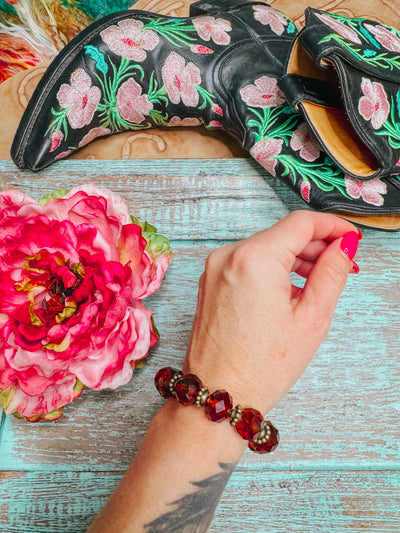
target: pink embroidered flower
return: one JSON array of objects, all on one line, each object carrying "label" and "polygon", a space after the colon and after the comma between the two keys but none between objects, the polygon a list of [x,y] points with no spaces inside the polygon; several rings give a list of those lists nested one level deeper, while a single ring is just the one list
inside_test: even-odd
[{"label": "pink embroidered flower", "polygon": [[284,103],[285,101],[284,95],[277,85],[277,80],[274,78],[264,76],[257,79],[254,85],[250,84],[241,89],[240,93],[242,100],[246,102],[249,106],[265,108],[278,106]]},{"label": "pink embroidered flower", "polygon": [[381,25],[373,25],[365,23],[364,27],[374,35],[379,43],[387,49],[391,51],[400,52],[400,39],[393,33],[387,28]]},{"label": "pink embroidered flower", "polygon": [[146,50],[152,50],[156,48],[159,43],[159,37],[155,31],[143,29],[144,23],[138,20],[128,19],[118,22],[118,25],[113,25],[100,32],[103,41],[107,44],[111,51],[128,59],[139,61],[144,61],[147,56]]},{"label": "pink embroidered flower", "polygon": [[171,52],[168,56],[162,68],[162,77],[171,102],[177,104],[182,100],[183,104],[190,107],[197,107],[199,100],[199,95],[196,86],[200,85],[201,81],[200,69],[194,64],[190,62],[186,65],[184,58],[175,52]]},{"label": "pink embroidered flower", "polygon": [[56,150],[60,145],[63,139],[64,139],[64,135],[61,131],[57,130],[53,132],[51,136],[51,146],[49,151],[52,152]]},{"label": "pink embroidered flower", "polygon": [[253,6],[254,14],[255,19],[259,21],[262,25],[269,25],[271,29],[274,33],[278,35],[282,35],[288,23],[287,19],[278,11],[270,6],[265,6],[257,5]]},{"label": "pink embroidered flower", "polygon": [[307,202],[310,202],[310,194],[311,186],[309,181],[305,180],[301,183],[300,187],[301,195],[303,199]]},{"label": "pink embroidered flower", "polygon": [[80,141],[78,147],[82,147],[88,144],[94,140],[96,138],[101,136],[105,136],[111,134],[111,130],[109,128],[99,127],[95,127],[97,128],[92,128]]},{"label": "pink embroidered flower", "polygon": [[338,34],[354,43],[363,44],[356,32],[351,28],[343,23],[339,21],[327,14],[320,13],[316,13],[316,15],[322,22],[326,24],[334,30]]},{"label": "pink embroidered flower", "polygon": [[320,146],[314,134],[309,127],[307,123],[303,122],[297,127],[292,136],[290,142],[290,147],[294,150],[300,150],[300,156],[307,161],[311,162],[316,160],[320,154]]},{"label": "pink embroidered flower", "polygon": [[71,74],[70,85],[66,84],[62,84],[57,94],[57,98],[61,108],[68,109],[66,115],[71,127],[75,129],[80,128],[90,123],[96,110],[98,104],[101,98],[101,92],[98,86],[93,86],[90,76],[82,69],[78,68]]},{"label": "pink embroidered flower", "polygon": [[194,44],[193,43],[190,47],[190,49],[193,53],[206,54],[211,54],[215,52],[211,49],[202,45]]},{"label": "pink embroidered flower", "polygon": [[167,125],[169,127],[182,127],[197,126],[201,124],[200,120],[196,118],[195,118],[186,117],[182,119],[179,117],[175,116],[170,119],[170,120]]},{"label": "pink embroidered flower", "polygon": [[373,82],[368,78],[362,78],[361,89],[364,95],[360,99],[358,105],[358,110],[359,112],[365,120],[371,120],[372,127],[375,129],[379,129],[383,124],[387,118],[390,110],[390,105],[384,88],[382,84],[377,82]]},{"label": "pink embroidered flower", "polygon": [[62,159],[68,156],[72,151],[73,150],[69,150],[61,152],[53,158],[57,160]]},{"label": "pink embroidered flower", "polygon": [[211,120],[207,126],[209,128],[222,128],[222,124],[219,121],[213,120],[212,121]]},{"label": "pink embroidered flower", "polygon": [[260,141],[256,142],[250,150],[251,156],[259,162],[272,176],[276,176],[275,168],[277,163],[276,157],[281,151],[284,140],[272,138],[267,138]]},{"label": "pink embroidered flower", "polygon": [[211,106],[211,110],[217,114],[221,116],[223,116],[223,111],[221,107],[216,104],[214,104]]},{"label": "pink embroidered flower", "polygon": [[138,359],[143,359],[158,339],[151,321],[151,313],[141,301],[158,288],[171,257],[168,241],[146,225],[132,222],[126,205],[119,196],[108,190],[87,185],[72,190],[63,198],[50,199],[43,205],[18,191],[6,191],[0,194],[0,404],[7,413],[16,413],[32,421],[58,418],[62,413],[62,407],[79,395],[84,385],[94,389],[115,388],[128,382]]},{"label": "pink embroidered flower", "polygon": [[149,100],[147,95],[142,93],[142,88],[133,78],[129,78],[128,80],[121,84],[117,92],[117,108],[120,115],[126,121],[139,124],[145,120],[145,115],[148,115],[153,108],[153,104]]},{"label": "pink embroidered flower", "polygon": [[387,188],[386,183],[377,178],[366,180],[357,180],[348,176],[345,176],[345,185],[347,193],[354,199],[362,198],[365,202],[377,206],[382,206],[384,202],[384,198],[381,196],[387,193]]},{"label": "pink embroidered flower", "polygon": [[229,33],[232,29],[230,21],[225,20],[221,18],[216,19],[215,17],[209,16],[203,16],[192,19],[192,22],[200,38],[205,41],[209,41],[211,38],[217,45],[228,45],[231,41]]}]

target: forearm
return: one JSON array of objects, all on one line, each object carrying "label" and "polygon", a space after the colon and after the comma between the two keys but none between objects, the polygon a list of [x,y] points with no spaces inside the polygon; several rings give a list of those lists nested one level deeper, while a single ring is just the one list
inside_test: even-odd
[{"label": "forearm", "polygon": [[167,532],[199,532],[207,531],[219,499],[232,472],[246,447],[247,442],[240,438],[227,421],[220,423],[212,423],[204,416],[204,409],[193,407],[182,407],[177,401],[169,400],[156,415],[151,424],[145,439],[135,459],[115,492],[89,530],[90,533]]}]

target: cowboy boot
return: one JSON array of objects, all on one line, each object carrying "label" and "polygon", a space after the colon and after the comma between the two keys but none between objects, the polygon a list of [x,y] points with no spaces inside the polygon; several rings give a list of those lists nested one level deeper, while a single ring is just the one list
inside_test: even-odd
[{"label": "cowboy boot", "polygon": [[65,47],[49,67],[31,98],[16,134],[11,151],[12,158],[20,168],[40,169],[78,149],[97,137],[128,130],[138,130],[164,126],[202,125],[209,129],[224,128],[247,149],[263,156],[258,159],[273,174],[276,163],[253,145],[260,136],[264,125],[252,126],[259,119],[273,123],[279,137],[271,144],[275,150],[290,136],[290,128],[297,119],[285,103],[276,81],[282,75],[291,44],[297,31],[292,22],[284,15],[263,3],[238,0],[213,0],[209,2],[197,2],[191,6],[190,18],[178,19],[143,11],[122,11],[99,20],[84,30]]}]

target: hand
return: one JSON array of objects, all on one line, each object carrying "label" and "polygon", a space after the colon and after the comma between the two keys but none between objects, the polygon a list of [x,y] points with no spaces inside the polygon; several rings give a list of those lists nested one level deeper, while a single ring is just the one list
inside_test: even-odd
[{"label": "hand", "polygon": [[[198,302],[190,341],[182,372],[197,374],[210,391],[224,389],[230,392],[235,403],[258,409],[264,414],[280,400],[302,374],[328,332],[338,299],[344,288],[349,272],[357,270],[350,258],[340,247],[343,235],[358,231],[353,224],[332,215],[306,211],[297,211],[289,215],[270,228],[259,232],[244,240],[224,246],[212,252],[207,259],[204,273],[200,276]],[[291,284],[290,272],[295,272],[307,279],[303,289]],[[352,233],[354,252],[359,239]]]}]

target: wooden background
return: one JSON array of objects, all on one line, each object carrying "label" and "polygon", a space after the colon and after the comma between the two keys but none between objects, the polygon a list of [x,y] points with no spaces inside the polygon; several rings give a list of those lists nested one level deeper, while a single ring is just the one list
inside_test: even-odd
[{"label": "wooden background", "polygon": [[[65,409],[65,415],[57,422],[32,424],[2,414],[0,432],[0,531],[10,533],[77,533],[85,531],[135,456],[152,417],[163,401],[153,386],[154,373],[164,365],[180,366],[184,356],[196,304],[197,284],[206,257],[212,249],[271,225],[290,211],[305,206],[282,182],[268,176],[262,168],[249,159],[202,160],[63,161],[40,173],[18,171],[10,161],[0,161],[0,189],[17,188],[37,199],[52,190],[93,182],[121,194],[129,205],[131,213],[156,225],[170,240],[175,255],[161,288],[144,303],[152,309],[161,338],[149,356],[147,366],[135,372],[130,383],[116,391],[84,391],[81,397]],[[362,272],[356,276],[351,276],[338,306],[330,333],[306,373],[269,416],[281,432],[281,446],[269,457],[245,452],[223,495],[210,530],[214,533],[237,532],[340,532],[347,531],[400,532],[400,394],[399,305],[400,243],[398,234],[365,228],[357,259]]]}]

